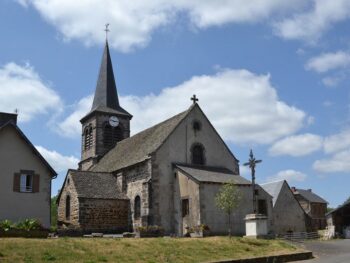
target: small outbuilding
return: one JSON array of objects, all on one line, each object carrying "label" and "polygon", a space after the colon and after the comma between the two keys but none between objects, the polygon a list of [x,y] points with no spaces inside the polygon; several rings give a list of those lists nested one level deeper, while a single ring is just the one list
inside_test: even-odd
[{"label": "small outbuilding", "polygon": [[280,235],[292,232],[306,232],[306,218],[307,216],[299,203],[296,199],[293,193],[288,184],[285,180],[278,181],[262,184],[259,185],[273,197],[273,229],[275,234]]},{"label": "small outbuilding", "polygon": [[328,202],[324,199],[312,191],[312,189],[299,189],[292,187],[292,191],[294,195],[307,215],[308,215],[310,219],[307,226],[310,231],[315,231],[325,229],[327,224],[325,215],[327,211],[327,206]]},{"label": "small outbuilding", "polygon": [[61,191],[57,199],[58,207],[58,224],[61,231],[70,231],[86,233],[97,232],[102,232],[106,233],[111,232],[123,232],[128,230],[128,222],[129,200],[126,195],[119,190],[116,176],[109,173],[93,172],[87,171],[69,170],[66,177]]},{"label": "small outbuilding", "polygon": [[327,224],[329,226],[334,226],[335,228],[335,232],[336,232],[345,236],[346,234],[346,230],[349,229],[348,232],[350,229],[350,201],[347,201],[347,202],[330,212],[326,214]]}]

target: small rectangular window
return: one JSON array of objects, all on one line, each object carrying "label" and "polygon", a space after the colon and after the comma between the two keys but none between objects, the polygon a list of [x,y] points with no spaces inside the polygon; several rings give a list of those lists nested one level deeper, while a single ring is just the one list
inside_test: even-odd
[{"label": "small rectangular window", "polygon": [[182,217],[184,217],[188,215],[189,215],[189,199],[182,199]]},{"label": "small rectangular window", "polygon": [[20,177],[20,192],[32,192],[33,190],[33,175],[25,174],[21,174]]}]

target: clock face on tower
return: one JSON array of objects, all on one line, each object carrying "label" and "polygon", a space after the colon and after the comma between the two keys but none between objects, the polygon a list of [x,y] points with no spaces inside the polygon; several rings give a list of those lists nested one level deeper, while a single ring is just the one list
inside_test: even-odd
[{"label": "clock face on tower", "polygon": [[109,124],[113,127],[117,127],[119,124],[119,118],[118,120],[117,116],[111,116],[109,119]]}]

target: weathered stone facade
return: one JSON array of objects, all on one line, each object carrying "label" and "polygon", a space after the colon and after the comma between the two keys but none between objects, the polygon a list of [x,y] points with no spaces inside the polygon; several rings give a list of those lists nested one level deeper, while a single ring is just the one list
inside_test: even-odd
[{"label": "weathered stone facade", "polygon": [[[126,194],[130,201],[130,217],[129,224],[135,229],[139,226],[143,226],[152,225],[151,211],[152,207],[151,176],[151,163],[150,159],[122,170],[116,173],[119,186],[122,191]],[[140,197],[141,203],[141,213],[139,217],[135,217],[135,200],[137,196]]]},{"label": "weathered stone facade", "polygon": [[80,215],[79,226],[87,232],[106,232],[121,233],[129,230],[128,220],[129,200],[119,200],[97,199],[79,198],[79,213]]},{"label": "weathered stone facade", "polygon": [[[119,233],[130,230],[129,215],[129,199],[125,196],[109,192],[98,194],[91,193],[88,188],[94,180],[98,183],[102,192],[106,190],[106,187],[111,187],[110,191],[119,191],[116,176],[109,174],[102,174],[87,172],[70,170],[66,177],[65,182],[58,199],[58,225],[60,230],[75,230],[82,233],[100,232],[109,233]],[[104,184],[99,183],[102,179]],[[114,183],[115,188],[112,188]]]},{"label": "weathered stone facade", "polygon": [[[61,195],[59,196],[58,203],[59,204],[57,210],[58,214],[57,217],[58,222],[58,226],[66,225],[72,228],[78,228],[80,227],[79,218],[79,201],[76,189],[69,174],[68,174],[66,178],[65,183],[62,190],[61,191]],[[70,201],[70,215],[71,216],[67,217],[66,212],[67,208],[66,206],[67,202],[66,201],[68,197],[69,195]]]},{"label": "weathered stone facade", "polygon": [[274,225],[273,230],[276,235],[283,235],[289,232],[305,232],[307,229],[307,216],[305,212],[299,203],[294,196],[287,182],[283,180],[284,181],[280,181],[263,184],[261,186],[269,193],[273,196],[273,219]]}]

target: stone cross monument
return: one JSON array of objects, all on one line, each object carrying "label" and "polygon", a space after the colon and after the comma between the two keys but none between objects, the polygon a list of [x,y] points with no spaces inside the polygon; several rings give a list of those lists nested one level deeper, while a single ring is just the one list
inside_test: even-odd
[{"label": "stone cross monument", "polygon": [[256,164],[260,163],[263,161],[261,160],[256,160],[253,154],[253,150],[250,150],[250,158],[248,162],[243,165],[247,166],[251,169],[252,181],[253,205],[253,214],[250,214],[246,215],[245,219],[246,225],[246,237],[258,238],[261,237],[266,237],[268,232],[267,225],[267,216],[260,214],[257,213],[256,194],[255,176],[255,172]]}]

